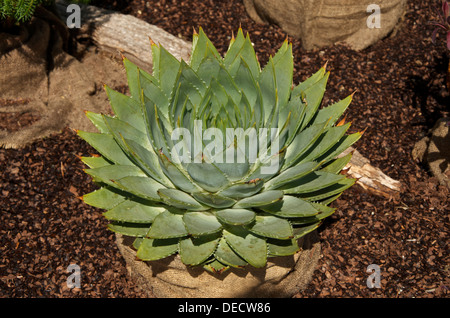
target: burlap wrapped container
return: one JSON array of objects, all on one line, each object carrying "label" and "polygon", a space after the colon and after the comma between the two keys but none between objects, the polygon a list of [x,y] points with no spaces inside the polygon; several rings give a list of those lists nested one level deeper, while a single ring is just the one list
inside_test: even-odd
[{"label": "burlap wrapped container", "polygon": [[188,267],[182,263],[178,254],[158,261],[144,262],[136,259],[136,252],[132,247],[133,239],[116,234],[117,245],[126,262],[128,271],[135,282],[142,288],[144,297],[175,298],[290,298],[307,287],[311,280],[317,265],[321,250],[317,232],[314,231],[299,240],[300,251],[291,256],[269,258],[265,268],[255,268],[248,266],[242,269],[233,268],[221,274],[213,274],[200,267]]},{"label": "burlap wrapped container", "polygon": [[[252,19],[259,23],[273,23],[279,26],[289,34],[302,40],[303,47],[307,50],[332,45],[339,42],[346,42],[352,49],[361,50],[375,43],[392,32],[399,23],[399,19],[404,15],[406,8],[406,0],[295,0],[244,0],[244,4],[248,13]],[[370,15],[376,11],[367,10],[368,6],[376,3],[380,8],[380,28],[369,28],[366,21],[371,19]]]}]

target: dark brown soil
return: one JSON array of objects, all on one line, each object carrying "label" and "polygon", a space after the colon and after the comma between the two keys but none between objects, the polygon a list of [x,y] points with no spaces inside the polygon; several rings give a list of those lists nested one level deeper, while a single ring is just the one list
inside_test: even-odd
[{"label": "dark brown soil", "polygon": [[[448,243],[449,231],[449,191],[430,175],[425,165],[414,162],[410,155],[415,142],[427,134],[438,118],[449,116],[450,97],[444,80],[449,60],[442,32],[436,45],[431,44],[432,27],[427,22],[438,18],[439,1],[416,0],[409,1],[406,15],[397,32],[390,37],[361,52],[355,52],[341,45],[309,52],[302,49],[300,41],[292,38],[295,62],[295,83],[303,80],[327,62],[331,74],[324,101],[325,105],[343,98],[357,90],[354,100],[347,112],[347,120],[351,121],[353,131],[368,129],[357,145],[358,150],[385,173],[405,185],[399,198],[387,199],[364,192],[356,186],[346,191],[333,205],[339,209],[323,224],[319,232],[322,245],[322,256],[310,286],[295,297],[437,298],[450,296],[450,269]],[[76,197],[94,190],[94,186],[77,157],[95,152],[67,128],[63,133],[44,139],[20,150],[0,149],[0,203],[1,211],[0,236],[0,297],[141,297],[142,293],[128,277],[124,262],[114,242],[114,235],[105,229],[106,222],[101,215],[101,211],[88,206]],[[191,39],[193,29],[202,26],[222,54],[226,51],[231,34],[241,25],[244,31],[248,31],[263,65],[288,36],[276,26],[256,24],[249,18],[241,1],[217,1],[207,0],[113,1],[93,1],[100,6],[132,14],[187,40]],[[81,267],[81,288],[68,289],[66,268],[73,262]],[[365,271],[370,264],[379,265],[381,272],[380,288],[367,288],[366,281],[370,274]]]}]

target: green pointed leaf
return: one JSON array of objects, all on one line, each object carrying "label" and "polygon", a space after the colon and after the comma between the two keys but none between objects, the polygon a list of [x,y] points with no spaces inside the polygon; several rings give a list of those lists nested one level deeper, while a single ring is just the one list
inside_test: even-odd
[{"label": "green pointed leaf", "polygon": [[180,67],[180,62],[162,46],[160,46],[159,67],[160,65],[158,72],[160,85],[162,90],[166,95],[168,97],[172,96],[172,92],[177,78],[178,71]]},{"label": "green pointed leaf", "polygon": [[143,118],[141,114],[141,110],[140,101],[138,97],[130,97],[123,94],[114,90],[107,86],[104,86],[109,99],[111,107],[119,119],[133,125],[137,129],[143,132],[147,131],[146,130],[145,123]]},{"label": "green pointed leaf", "polygon": [[221,65],[220,60],[217,59],[210,47],[211,46],[208,46],[205,58],[203,59],[196,72],[197,72],[199,78],[204,82],[206,86],[209,86],[212,79],[213,78],[217,78]]},{"label": "green pointed leaf", "polygon": [[152,223],[156,216],[166,210],[161,207],[157,207],[143,204],[135,201],[127,200],[122,202],[103,214],[106,219],[114,221],[136,223],[145,223],[147,224]]},{"label": "green pointed leaf", "polygon": [[159,191],[165,188],[163,185],[148,177],[132,176],[128,176],[114,181],[120,188],[139,197],[154,201],[160,201],[160,196],[158,195]]},{"label": "green pointed leaf", "polygon": [[255,222],[245,227],[253,233],[261,236],[273,238],[278,239],[288,239],[293,237],[292,227],[289,222],[285,219],[270,215],[257,215],[255,218]]},{"label": "green pointed leaf", "polygon": [[208,259],[214,252],[218,244],[221,235],[213,234],[210,235],[205,235],[197,238],[191,237],[186,238],[180,240],[179,245],[179,252],[181,260],[184,264],[189,265],[198,265],[202,263]]},{"label": "green pointed leaf", "polygon": [[321,67],[318,71],[295,87],[292,92],[292,95],[300,95],[307,89],[319,81],[324,77],[325,73],[325,67]]},{"label": "green pointed leaf", "polygon": [[262,96],[263,105],[264,113],[264,123],[268,126],[269,119],[272,115],[272,111],[278,110],[277,105],[278,101],[277,80],[275,67],[271,56],[268,63],[262,71],[259,77],[258,81]]},{"label": "green pointed leaf", "polygon": [[160,120],[163,116],[158,110],[156,104],[145,96],[144,95],[143,100],[142,109],[147,127],[147,136],[155,152],[162,151],[166,154],[170,154],[171,145],[172,147],[170,137],[167,140],[166,134],[170,135],[165,128],[164,124],[165,120],[164,119]]},{"label": "green pointed leaf", "polygon": [[342,192],[352,186],[356,181],[356,179],[349,179],[345,178],[345,176],[341,176],[344,178],[335,183],[331,185],[318,190],[306,193],[302,193],[298,195],[304,199],[311,201],[315,201],[322,200],[335,195]]},{"label": "green pointed leaf", "polygon": [[251,265],[258,268],[264,267],[266,265],[267,257],[267,245],[265,240],[253,234],[247,230],[241,227],[230,227],[223,231],[223,234],[226,241],[237,254],[245,260]]},{"label": "green pointed leaf", "polygon": [[113,163],[100,156],[98,157],[81,157],[82,162],[88,166],[90,168],[97,168],[110,165]]},{"label": "green pointed leaf", "polygon": [[236,85],[246,97],[250,105],[256,105],[257,99],[257,84],[250,68],[250,67],[244,59],[241,59],[234,78],[234,81]]},{"label": "green pointed leaf", "polygon": [[328,123],[324,122],[325,123],[315,124],[307,128],[301,132],[294,138],[292,142],[287,149],[284,163],[282,169],[282,171],[288,168],[293,165],[298,158],[302,155],[310,148],[321,135]]},{"label": "green pointed leaf", "polygon": [[201,192],[202,190],[190,177],[184,169],[175,164],[171,161],[169,159],[164,153],[160,152],[158,157],[160,161],[160,165],[164,173],[171,181],[175,186],[184,191],[190,193]]},{"label": "green pointed leaf", "polygon": [[159,77],[160,61],[160,48],[155,42],[154,44],[151,40],[152,60],[152,65],[153,63],[152,72],[153,77],[157,79],[159,81],[160,75]]},{"label": "green pointed leaf", "polygon": [[217,81],[224,89],[233,101],[235,105],[239,103],[241,99],[241,95],[240,90],[236,84],[231,76],[225,68],[225,66],[221,65],[217,75]]},{"label": "green pointed leaf", "polygon": [[139,246],[140,246],[144,239],[145,238],[140,237],[136,237],[138,238],[135,238],[132,245],[135,250],[138,250]]},{"label": "green pointed leaf", "polygon": [[211,54],[217,59],[221,58],[219,53],[216,49],[213,44],[206,35],[200,26],[198,34],[194,34],[193,38],[192,53],[190,59],[190,66],[196,71],[200,66],[205,57]]},{"label": "green pointed leaf", "polygon": [[198,236],[215,233],[222,229],[222,225],[218,222],[216,218],[212,213],[206,212],[188,212],[183,215],[183,220],[188,234],[194,236]]},{"label": "green pointed leaf", "polygon": [[280,110],[288,101],[291,94],[291,90],[293,79],[293,64],[292,45],[285,41],[282,46],[275,55],[273,59],[276,77],[278,100],[278,106]]},{"label": "green pointed leaf", "polygon": [[170,256],[178,251],[178,244],[179,238],[169,239],[152,239],[144,238],[137,251],[136,255],[138,259],[145,261],[151,261],[161,259]]},{"label": "green pointed leaf", "polygon": [[287,256],[292,255],[299,251],[300,247],[298,245],[297,239],[282,240],[269,238],[268,240],[267,238],[268,252],[268,256],[270,257],[281,256]]},{"label": "green pointed leaf", "polygon": [[220,196],[235,198],[236,199],[248,197],[253,195],[260,191],[264,184],[264,181],[261,179],[254,179],[256,180],[242,183],[238,183],[230,186],[231,187],[226,188],[218,193],[218,195],[222,195]]},{"label": "green pointed leaf", "polygon": [[361,138],[362,134],[359,132],[353,134],[344,136],[330,149],[320,157],[316,159],[322,162],[326,162],[330,160],[335,158],[351,146],[357,141]]},{"label": "green pointed leaf", "polygon": [[[308,225],[314,223],[316,223],[327,217],[328,217],[334,213],[336,209],[327,206],[322,204],[311,202],[311,206],[312,204],[319,212],[318,214],[311,216],[302,217],[296,218],[291,218],[290,220],[291,224],[296,225]],[[294,235],[295,233],[295,227],[294,229]]]},{"label": "green pointed leaf", "polygon": [[248,264],[246,261],[233,251],[233,249],[227,244],[226,240],[222,237],[220,240],[216,250],[214,253],[214,257],[222,263],[234,267],[243,267],[247,265]]},{"label": "green pointed leaf", "polygon": [[334,125],[338,119],[345,111],[348,107],[352,100],[352,95],[351,95],[346,98],[335,103],[327,107],[320,109],[314,118],[312,122],[313,124],[316,123],[320,123],[326,121],[331,118],[331,119],[328,124],[329,127]]},{"label": "green pointed leaf", "polygon": [[291,96],[291,98],[285,107],[281,108],[279,112],[280,112],[279,123],[279,127],[282,127],[286,120],[288,120],[287,126],[288,132],[288,136],[286,141],[285,146],[289,146],[292,142],[299,132],[300,127],[305,114],[306,109],[306,105],[302,101],[300,96]]},{"label": "green pointed leaf", "polygon": [[310,148],[309,150],[302,155],[299,159],[298,163],[310,161],[315,160],[324,154],[332,148],[344,135],[350,126],[350,122],[346,124],[341,126],[335,127],[329,127],[326,132],[323,133]]},{"label": "green pointed leaf", "polygon": [[96,133],[92,133],[81,131],[77,131],[77,134],[88,143],[95,149],[103,156],[107,159],[117,164],[126,165],[133,165],[132,161],[128,158],[117,143],[112,135],[108,134]]},{"label": "green pointed leaf", "polygon": [[123,195],[118,193],[117,191],[113,191],[111,187],[103,187],[99,189],[87,194],[83,195],[82,199],[85,203],[98,208],[105,209],[111,209],[117,205],[121,203],[126,199]]},{"label": "green pointed leaf", "polygon": [[86,111],[85,113],[88,118],[94,125],[98,130],[101,133],[108,133],[109,131],[105,123],[101,114],[98,114],[90,111]]},{"label": "green pointed leaf", "polygon": [[340,158],[335,159],[328,164],[319,171],[337,174],[338,173],[350,162],[352,155],[352,153],[348,153],[348,154]]},{"label": "green pointed leaf", "polygon": [[[250,39],[248,35],[247,35],[244,40],[242,45],[236,55],[233,51],[234,59],[229,51],[225,57],[224,62],[227,67],[228,71],[232,77],[235,77],[242,59],[248,67],[250,71],[253,78],[255,79],[259,76],[260,70],[260,66],[258,61],[252,44]],[[239,42],[237,40],[235,43]]]},{"label": "green pointed leaf", "polygon": [[301,129],[304,129],[310,122],[316,113],[320,105],[325,92],[327,82],[329,75],[328,71],[323,78],[318,81],[318,82],[307,88],[304,92],[307,107],[306,109],[304,121],[302,123]]},{"label": "green pointed leaf", "polygon": [[268,190],[270,191],[265,191],[250,197],[242,199],[232,207],[235,209],[238,208],[250,208],[268,205],[278,201],[282,199],[284,194],[283,191],[275,190],[272,191]]},{"label": "green pointed leaf", "polygon": [[135,160],[136,163],[145,173],[156,181],[162,184],[167,187],[171,187],[175,186],[172,183],[163,172],[160,166],[160,164],[157,156],[152,149],[145,148],[139,143],[129,139],[122,139],[123,143],[131,157]]},{"label": "green pointed leaf", "polygon": [[215,194],[209,193],[193,193],[192,196],[199,202],[214,208],[227,208],[233,206],[236,202],[236,200],[229,198],[223,197]]},{"label": "green pointed leaf", "polygon": [[202,163],[191,163],[187,164],[187,171],[192,179],[201,187],[205,190],[211,192],[216,192],[230,183],[230,182],[222,172],[214,165],[209,163],[204,162]]},{"label": "green pointed leaf", "polygon": [[93,177],[96,182],[102,182],[117,188],[118,186],[114,181],[127,177],[131,176],[146,177],[145,173],[137,167],[132,165],[107,165],[109,166],[98,167],[100,168],[85,169],[84,171],[88,174]]},{"label": "green pointed leaf", "polygon": [[319,201],[321,205],[328,205],[332,202],[334,201],[341,196],[342,192],[340,193],[339,193],[330,197],[328,197],[324,199]]},{"label": "green pointed leaf", "polygon": [[128,150],[123,146],[123,139],[129,139],[134,141],[138,143],[147,149],[151,149],[152,148],[146,134],[127,123],[119,119],[103,115],[103,118],[111,134],[115,137],[116,141],[120,146],[121,144],[124,151]]},{"label": "green pointed leaf", "polygon": [[140,85],[143,92],[144,96],[153,102],[157,107],[160,112],[166,116],[168,115],[169,105],[169,98],[164,92],[161,88],[159,82],[152,76],[145,72],[141,70],[139,75]]},{"label": "green pointed leaf", "polygon": [[309,162],[305,162],[287,169],[281,173],[277,176],[266,182],[264,187],[269,190],[272,189],[276,189],[288,183],[295,181],[312,172],[320,166],[320,163],[312,161]]},{"label": "green pointed leaf", "polygon": [[318,214],[319,212],[312,204],[306,201],[296,197],[285,195],[282,200],[272,204],[265,206],[259,208],[264,211],[275,215],[275,216],[288,218],[297,217],[301,217],[312,216]]},{"label": "green pointed leaf", "polygon": [[182,191],[175,189],[162,189],[157,192],[166,204],[167,204],[177,208],[189,210],[196,210],[200,211],[208,209],[201,204],[188,194]]},{"label": "green pointed leaf", "polygon": [[243,225],[251,223],[255,218],[256,214],[253,211],[245,209],[226,209],[222,210],[219,210],[215,212],[216,217],[222,222],[232,225]]},{"label": "green pointed leaf", "polygon": [[285,184],[281,189],[287,194],[299,194],[311,192],[319,190],[325,188],[338,182],[345,178],[345,176],[326,172],[319,171],[315,171],[295,181]]},{"label": "green pointed leaf", "polygon": [[165,239],[170,238],[183,237],[189,235],[184,225],[183,218],[183,214],[177,214],[166,210],[156,216],[151,227],[147,234],[147,237],[157,239]]},{"label": "green pointed leaf", "polygon": [[113,232],[128,236],[135,237],[145,237],[146,233],[147,233],[150,226],[150,224],[136,223],[135,223],[113,222],[109,224],[108,223],[108,228]]},{"label": "green pointed leaf", "polygon": [[234,41],[230,42],[230,45],[225,55],[224,60],[224,65],[229,69],[233,63],[237,59],[239,58],[239,54],[246,40],[246,39],[241,28],[239,28],[237,35]]},{"label": "green pointed leaf", "polygon": [[230,268],[229,267],[229,266],[223,264],[217,260],[213,260],[213,261],[204,265],[203,268],[212,273],[217,274],[221,274]]},{"label": "green pointed leaf", "polygon": [[319,227],[320,223],[321,222],[317,222],[310,225],[302,226],[304,227],[295,227],[294,229],[294,233],[295,239],[298,239],[313,231]]},{"label": "green pointed leaf", "polygon": [[139,68],[127,58],[124,58],[123,61],[127,76],[128,84],[129,89],[131,94],[131,98],[137,101],[141,100],[140,99],[140,94],[141,90],[140,85],[138,73],[139,73]]}]

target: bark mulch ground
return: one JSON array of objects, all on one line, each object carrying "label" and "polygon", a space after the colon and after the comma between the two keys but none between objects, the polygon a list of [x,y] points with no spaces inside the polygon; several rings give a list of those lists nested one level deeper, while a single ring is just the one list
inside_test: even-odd
[{"label": "bark mulch ground", "polygon": [[[435,298],[448,297],[450,293],[450,268],[448,248],[449,224],[449,191],[430,175],[425,165],[414,162],[410,155],[415,142],[427,134],[438,118],[449,116],[450,97],[445,85],[446,68],[449,61],[442,33],[436,45],[431,44],[432,27],[427,22],[438,18],[439,1],[409,0],[406,14],[399,28],[392,36],[361,52],[355,52],[341,45],[308,52],[302,49],[300,40],[291,38],[295,62],[295,83],[303,80],[327,62],[331,74],[324,101],[324,106],[358,91],[347,113],[347,120],[352,122],[352,131],[368,129],[357,145],[359,151],[386,174],[402,182],[405,188],[399,197],[387,199],[364,192],[356,186],[346,191],[333,205],[339,209],[320,228],[322,255],[310,286],[295,297]],[[77,157],[95,152],[67,128],[60,134],[46,138],[20,150],[0,149],[0,207],[1,211],[0,234],[0,297],[141,297],[142,293],[128,277],[124,262],[114,242],[114,235],[105,228],[106,223],[99,210],[86,205],[77,197],[93,190],[95,186],[83,171],[84,166]],[[214,1],[210,0],[184,1],[113,1],[106,1],[93,1],[97,5],[134,15],[160,27],[177,36],[190,40],[193,28],[201,25],[222,54],[226,51],[231,34],[240,26],[250,34],[262,66],[288,36],[278,26],[257,24],[249,18],[241,1]],[[81,288],[69,289],[66,283],[70,263],[81,267]],[[370,264],[379,265],[381,272],[380,288],[367,288],[366,281],[370,273],[365,271]],[[10,123],[15,128],[22,123]]]}]

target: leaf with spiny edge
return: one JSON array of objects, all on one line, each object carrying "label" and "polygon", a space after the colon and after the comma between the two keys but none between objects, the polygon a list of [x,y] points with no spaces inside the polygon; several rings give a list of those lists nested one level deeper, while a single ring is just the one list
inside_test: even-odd
[{"label": "leaf with spiny edge", "polygon": [[114,221],[107,225],[107,227],[112,231],[126,236],[137,237],[145,237],[146,233],[147,233],[150,226],[150,224],[140,223],[117,222]]},{"label": "leaf with spiny edge", "polygon": [[126,200],[126,194],[111,187],[103,187],[96,190],[87,194],[86,194],[81,197],[84,202],[89,205],[99,208],[108,210],[113,208],[119,204]]},{"label": "leaf with spiny edge", "polygon": [[212,213],[208,212],[197,212],[186,212],[183,216],[183,221],[187,231],[189,235],[195,236],[199,236],[204,235],[215,233],[222,229],[222,225]]},{"label": "leaf with spiny edge", "polygon": [[93,157],[79,157],[80,160],[90,168],[98,168],[111,165],[114,163],[110,161],[101,156],[95,156]]},{"label": "leaf with spiny edge", "polygon": [[158,207],[141,203],[136,201],[130,200],[126,200],[106,211],[103,215],[106,219],[114,221],[134,223],[144,223],[148,224],[153,222],[156,216],[166,210],[162,207]]},{"label": "leaf with spiny edge", "polygon": [[356,181],[356,179],[349,179],[344,177],[337,182],[323,188],[314,191],[296,194],[300,197],[307,200],[312,201],[322,200],[326,198],[330,197],[342,192],[352,186]]},{"label": "leaf with spiny edge", "polygon": [[311,203],[296,197],[288,195],[284,195],[283,199],[274,203],[258,208],[263,211],[274,215],[278,217],[284,218],[305,217],[313,216],[319,214],[319,212]]},{"label": "leaf with spiny edge", "polygon": [[254,221],[256,216],[255,212],[248,209],[231,208],[233,209],[223,209],[215,211],[215,215],[219,221],[227,224],[234,225],[245,225],[250,223]]},{"label": "leaf with spiny edge", "polygon": [[128,158],[117,143],[114,138],[111,134],[93,133],[77,130],[77,134],[96,150],[103,156],[110,161],[117,164],[126,165],[133,165],[132,161]]},{"label": "leaf with spiny edge", "polygon": [[284,194],[283,191],[275,190],[271,190],[273,191],[268,190],[247,198],[244,198],[237,202],[233,207],[234,209],[239,208],[250,208],[268,205],[278,201],[282,199]]},{"label": "leaf with spiny edge", "polygon": [[140,100],[136,98],[127,96],[110,88],[109,86],[105,85],[105,90],[107,95],[110,102],[111,107],[118,118],[132,125],[139,130],[144,132],[146,131],[144,119],[142,118],[141,111]]},{"label": "leaf with spiny edge", "polygon": [[179,240],[178,238],[166,239],[154,239],[144,238],[139,247],[136,254],[137,258],[144,261],[151,261],[165,258],[177,252],[178,250],[178,244]]},{"label": "leaf with spiny edge", "polygon": [[298,245],[297,239],[292,239],[284,240],[268,238],[267,240],[268,252],[268,257],[283,256],[287,256],[292,255],[299,251],[301,249]]},{"label": "leaf with spiny edge", "polygon": [[234,226],[232,227],[228,227],[223,230],[223,235],[226,241],[231,248],[242,258],[254,267],[259,268],[266,266],[267,256],[267,245],[265,240],[255,235],[246,229],[239,226]]},{"label": "leaf with spiny edge", "polygon": [[286,194],[301,194],[308,193],[320,190],[326,188],[335,184],[339,182],[345,178],[345,176],[321,171],[315,171],[295,181],[288,183],[279,188]]},{"label": "leaf with spiny edge", "polygon": [[222,263],[234,267],[243,267],[247,265],[248,263],[241,257],[237,254],[233,250],[227,243],[224,237],[221,237],[221,238],[217,247],[216,251],[214,253],[214,257]]},{"label": "leaf with spiny edge", "polygon": [[197,201],[191,196],[185,192],[175,189],[160,189],[158,192],[159,195],[164,202],[169,205],[177,208],[182,209],[198,211],[206,210],[209,208],[204,206]]},{"label": "leaf with spiny edge", "polygon": [[148,238],[157,239],[166,239],[171,238],[184,237],[188,235],[188,233],[184,225],[183,219],[183,215],[180,213],[174,213],[168,210],[165,210],[157,215],[154,219],[149,231],[148,230],[147,236]]},{"label": "leaf with spiny edge", "polygon": [[285,240],[293,237],[293,232],[292,227],[288,220],[277,217],[273,215],[257,215],[255,218],[255,222],[245,226],[249,231],[253,233],[264,237],[268,237],[272,238]]},{"label": "leaf with spiny edge", "polygon": [[210,234],[208,235],[203,235],[200,237],[188,237],[180,240],[179,245],[179,252],[181,260],[184,264],[193,266],[198,265],[202,263],[208,259],[215,251],[219,242],[220,238],[220,234]]}]

